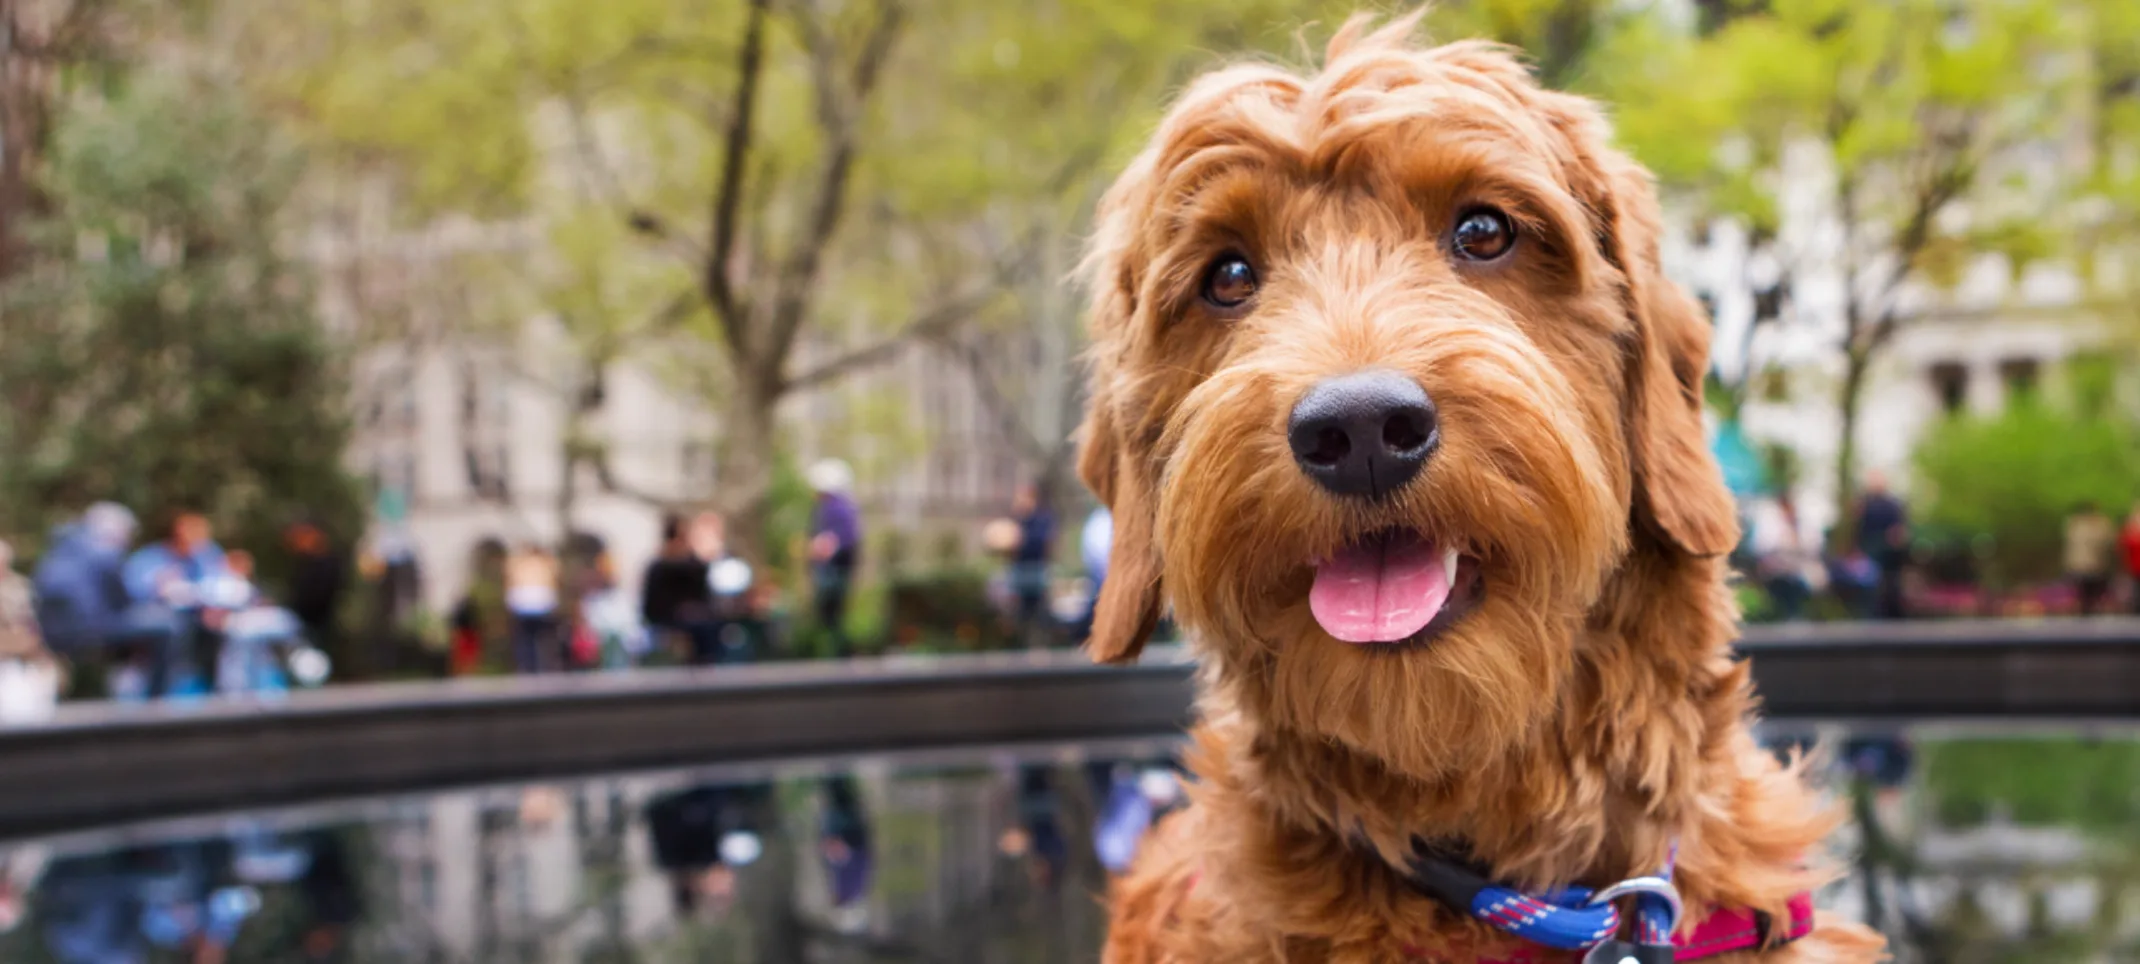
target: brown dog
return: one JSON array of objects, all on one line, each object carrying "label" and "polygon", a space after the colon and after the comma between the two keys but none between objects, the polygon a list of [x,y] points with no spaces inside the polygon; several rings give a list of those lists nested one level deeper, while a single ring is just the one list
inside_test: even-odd
[{"label": "brown dog", "polygon": [[1883,944],[1866,928],[1807,916],[1803,894],[1824,880],[1817,848],[1835,821],[1801,779],[1750,739],[1748,671],[1730,657],[1735,617],[1720,558],[1737,540],[1734,506],[1705,445],[1699,403],[1708,331],[1695,303],[1659,273],[1657,208],[1645,171],[1608,146],[1607,124],[1589,101],[1540,89],[1507,51],[1473,42],[1422,50],[1408,42],[1416,16],[1376,30],[1357,17],[1332,39],[1322,71],[1306,77],[1263,65],[1224,69],[1193,84],[1103,201],[1087,271],[1094,290],[1095,385],[1080,473],[1114,512],[1116,537],[1090,646],[1099,660],[1133,660],[1169,600],[1204,665],[1192,808],[1161,824],[1114,892],[1108,961],[1579,961],[1581,951],[1543,951],[1423,892],[1411,870],[1433,852],[1525,892],[1655,874],[1677,850],[1671,877],[1688,908],[1683,943],[1707,914],[1767,919],[1727,961],[1872,962]]}]

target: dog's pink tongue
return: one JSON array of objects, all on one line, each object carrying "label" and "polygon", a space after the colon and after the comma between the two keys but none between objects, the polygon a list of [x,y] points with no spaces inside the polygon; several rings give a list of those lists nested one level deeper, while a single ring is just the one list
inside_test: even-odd
[{"label": "dog's pink tongue", "polygon": [[1345,548],[1318,566],[1309,596],[1311,612],[1323,628],[1338,640],[1351,643],[1379,643],[1403,640],[1424,628],[1445,605],[1453,580],[1443,553],[1431,544],[1407,534],[1366,540]]}]

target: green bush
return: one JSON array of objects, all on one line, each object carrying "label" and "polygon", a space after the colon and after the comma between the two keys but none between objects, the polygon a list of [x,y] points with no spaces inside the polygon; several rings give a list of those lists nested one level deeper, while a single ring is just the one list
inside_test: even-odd
[{"label": "green bush", "polygon": [[45,180],[56,213],[27,225],[36,270],[20,273],[0,293],[0,381],[11,398],[0,418],[0,532],[29,537],[24,556],[47,529],[99,498],[126,503],[150,526],[170,509],[188,508],[210,512],[226,545],[255,548],[270,581],[282,571],[281,530],[290,520],[309,516],[345,545],[362,529],[362,489],[344,470],[350,428],[345,346],[319,321],[311,271],[277,240],[304,159],[233,91],[180,79],[160,78],[126,86],[109,100],[68,112],[58,127]]},{"label": "green bush", "polygon": [[2110,831],[2140,825],[2140,743],[2132,740],[2016,739],[1942,741],[1923,746],[1923,784],[1931,810],[1943,826],[1965,827],[1983,823],[1996,808],[2016,823],[2033,826],[2065,826],[2097,831]]},{"label": "green bush", "polygon": [[1977,540],[1991,538],[1984,575],[1997,584],[2011,584],[2059,577],[2063,521],[2081,501],[2092,501],[2116,515],[2140,493],[2140,436],[2129,421],[2103,415],[2083,416],[2027,400],[1993,418],[1958,417],[1939,424],[1920,444],[1915,459],[1922,492],[1920,518],[1923,523]]},{"label": "green bush", "polygon": [[989,575],[983,570],[967,568],[950,568],[893,579],[886,593],[886,620],[889,646],[933,650],[967,650],[1005,648],[1013,643],[1000,613],[988,595]]}]

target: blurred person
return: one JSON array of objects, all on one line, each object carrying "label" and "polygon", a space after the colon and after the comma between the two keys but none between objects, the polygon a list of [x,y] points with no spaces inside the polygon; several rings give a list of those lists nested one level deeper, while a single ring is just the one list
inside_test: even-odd
[{"label": "blurred person", "polygon": [[139,924],[143,910],[139,894],[138,851],[126,847],[114,853],[94,855],[57,855],[52,857],[37,880],[36,925],[43,951],[58,964],[146,964],[150,956]]},{"label": "blurred person", "polygon": [[825,778],[823,787],[825,794],[819,853],[824,862],[831,891],[830,903],[836,914],[850,915],[839,923],[851,929],[860,924],[874,871],[874,854],[871,825],[856,782],[851,775],[839,774]]},{"label": "blurred person", "polygon": [[[662,519],[662,546],[654,559],[649,562],[642,576],[640,614],[648,629],[682,640],[687,661],[696,664],[711,663],[716,639],[713,627],[713,595],[709,575],[709,559],[719,553],[719,516],[712,516],[712,521],[690,520],[671,514]],[[701,527],[712,527],[711,547],[694,544],[709,538],[700,534]]]},{"label": "blurred person", "polygon": [[1903,619],[1908,615],[1904,594],[1904,573],[1910,557],[1910,531],[1907,507],[1901,499],[1891,492],[1885,474],[1876,470],[1867,474],[1856,518],[1856,544],[1879,571],[1874,613],[1880,619]]},{"label": "blurred person", "polygon": [[126,554],[137,528],[133,513],[117,503],[101,502],[90,506],[80,518],[55,530],[50,545],[33,572],[36,612],[45,644],[62,653],[102,654],[121,637],[130,601],[122,575]]},{"label": "blurred person", "polygon": [[1080,534],[1080,550],[1089,585],[1085,614],[1080,620],[1078,631],[1080,639],[1089,634],[1100,593],[1105,581],[1112,544],[1113,530],[1112,514],[1107,506],[1101,505],[1089,512]]},{"label": "blurred person", "polygon": [[49,858],[48,848],[36,843],[0,844],[0,934],[6,934],[15,930],[29,914],[28,898],[42,876]]},{"label": "blurred person", "polygon": [[2080,616],[2096,615],[2109,592],[2119,537],[2118,525],[2091,500],[2083,500],[2064,522],[2062,558],[2065,572],[2075,591]]},{"label": "blurred person", "polygon": [[203,604],[212,605],[225,613],[223,638],[215,665],[214,680],[216,691],[227,694],[238,694],[272,687],[264,667],[266,638],[241,627],[239,617],[264,601],[254,583],[255,561],[250,552],[240,549],[227,552],[222,573],[201,586]]},{"label": "blurred person", "polygon": [[205,514],[185,508],[172,513],[163,539],[141,547],[127,559],[121,574],[132,604],[127,615],[128,634],[138,640],[147,657],[146,697],[196,696],[205,690],[204,674],[214,663],[226,611],[205,600],[204,588],[226,575],[225,554],[213,538],[213,527]]},{"label": "blurred person", "polygon": [[329,651],[337,651],[337,620],[347,583],[347,566],[322,529],[308,520],[289,525],[284,534],[285,544],[292,556],[283,601],[302,626],[304,634],[313,645]]},{"label": "blurred person", "polygon": [[481,669],[484,646],[475,597],[472,592],[464,594],[449,614],[449,638],[448,671],[451,676],[473,675]]},{"label": "blurred person", "polygon": [[509,553],[503,541],[493,537],[483,537],[470,549],[468,585],[451,613],[452,646],[448,670],[455,675],[471,675],[493,666],[509,666],[511,662],[508,641],[511,635],[511,617],[505,603],[504,568]]},{"label": "blurred person", "polygon": [[1061,881],[1069,853],[1068,839],[1063,828],[1063,805],[1055,785],[1053,769],[1048,764],[1032,763],[1017,767],[1015,796],[1016,824],[999,838],[999,851],[1005,856],[1023,861],[1033,883],[1044,890],[1053,891]]},{"label": "blurred person", "polygon": [[514,667],[517,672],[528,674],[544,672],[554,661],[552,654],[558,643],[559,569],[555,557],[542,547],[530,544],[522,547],[507,558],[504,571],[505,603],[511,619],[511,645]]},{"label": "blurred person", "polygon": [[597,554],[584,574],[578,608],[581,645],[575,647],[575,661],[585,667],[613,670],[632,667],[646,650],[647,629],[618,586],[613,556],[605,549]]},{"label": "blurred person", "polygon": [[771,786],[707,784],[659,795],[648,802],[644,812],[653,863],[669,878],[673,909],[678,917],[689,917],[705,909],[717,915],[727,912],[736,895],[736,870],[756,862],[766,847],[759,827],[777,828],[778,820],[762,825],[772,803]]},{"label": "blurred person", "polygon": [[349,930],[363,918],[365,909],[360,871],[339,836],[333,832],[321,830],[307,834],[311,857],[298,884],[311,924],[300,939],[305,961],[329,961],[347,947]]},{"label": "blurred person", "polygon": [[1824,561],[1830,591],[1851,619],[1873,619],[1877,608],[1880,583],[1880,573],[1877,564],[1861,549],[1853,545],[1844,548],[1840,553],[1827,556]]},{"label": "blurred person", "polygon": [[1787,492],[1775,498],[1773,514],[1758,520],[1754,528],[1757,557],[1755,573],[1775,608],[1777,618],[1782,621],[1797,621],[1805,618],[1807,605],[1818,585],[1827,582],[1817,554],[1807,546],[1801,534],[1794,500]]},{"label": "blurred person", "polygon": [[812,465],[807,478],[814,492],[816,502],[808,551],[813,581],[815,609],[819,625],[830,635],[830,655],[838,658],[852,654],[845,627],[846,608],[860,558],[862,535],[858,508],[852,496],[853,473],[845,462],[828,458]]},{"label": "blurred person", "polygon": [[1179,761],[1165,759],[1154,761],[1122,761],[1088,764],[1088,777],[1100,802],[1093,829],[1094,854],[1111,874],[1126,873],[1148,831],[1160,818],[1186,803]]},{"label": "blurred person", "polygon": [[12,545],[0,539],[0,724],[49,718],[65,681],[63,666],[47,648],[38,620],[31,581],[14,570]]},{"label": "blurred person", "polygon": [[1010,559],[1009,581],[1015,604],[1018,633],[1029,647],[1045,646],[1048,633],[1049,560],[1055,528],[1054,518],[1037,486],[1028,482],[1019,486],[1013,497],[1012,520],[1017,525],[1017,537]]},{"label": "blurred person", "polygon": [[2140,502],[2136,502],[2129,512],[2119,536],[2123,565],[2127,579],[2129,595],[2128,606],[2135,615],[2140,615]]},{"label": "blurred person", "polygon": [[[319,662],[307,663],[317,652],[305,644],[303,624],[294,613],[270,600],[256,585],[254,556],[242,549],[227,553],[224,574],[204,587],[204,601],[226,612],[215,676],[216,690],[227,695],[247,694],[274,695],[287,692],[290,683],[275,652],[277,648],[286,648],[301,677],[324,666],[324,654],[317,654]],[[321,679],[310,679],[312,685]]]},{"label": "blurred person", "polygon": [[138,885],[143,905],[139,925],[152,947],[181,955],[192,964],[223,964],[242,927],[261,907],[261,893],[249,883],[231,883],[231,850],[226,840],[196,840],[150,847],[148,865]]},{"label": "blurred person", "polygon": [[690,538],[694,554],[707,565],[706,580],[711,596],[712,616],[700,633],[708,650],[700,661],[713,664],[741,664],[751,662],[770,647],[772,582],[758,580],[749,562],[727,552],[722,518],[715,512],[703,512],[693,519]]}]

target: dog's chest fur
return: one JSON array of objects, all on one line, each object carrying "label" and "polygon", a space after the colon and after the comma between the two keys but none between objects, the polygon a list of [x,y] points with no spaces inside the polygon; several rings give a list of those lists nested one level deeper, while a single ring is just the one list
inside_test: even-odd
[{"label": "dog's chest fur", "polygon": [[[1693,742],[1667,753],[1632,733],[1547,737],[1512,758],[1433,786],[1391,776],[1366,758],[1308,739],[1259,732],[1249,718],[1228,708],[1223,685],[1209,690],[1189,763],[1197,778],[1190,808],[1163,821],[1111,896],[1113,922],[1106,960],[1113,962],[1373,962],[1576,961],[1581,956],[1530,949],[1416,891],[1338,826],[1354,826],[1395,854],[1414,833],[1470,839],[1509,880],[1532,885],[1605,882],[1649,871],[1647,864],[1671,842],[1679,847],[1676,880],[1691,905],[1775,908],[1820,880],[1818,844],[1834,823],[1797,771],[1756,746],[1741,718],[1748,703],[1745,667],[1721,659],[1711,662],[1703,689],[1721,728],[1706,731],[1697,712],[1681,734]],[[1853,925],[1827,923],[1808,941],[1761,955],[1732,955],[1719,961],[1875,961],[1879,939]],[[1675,772],[1657,761],[1668,757],[1688,761]]]}]

